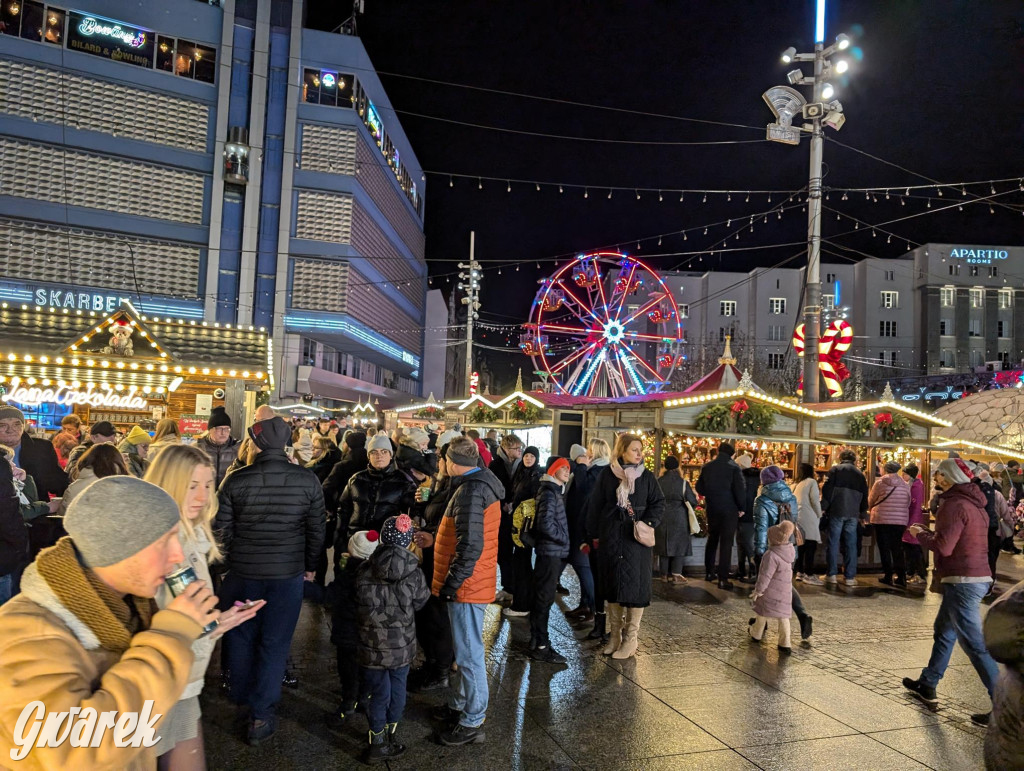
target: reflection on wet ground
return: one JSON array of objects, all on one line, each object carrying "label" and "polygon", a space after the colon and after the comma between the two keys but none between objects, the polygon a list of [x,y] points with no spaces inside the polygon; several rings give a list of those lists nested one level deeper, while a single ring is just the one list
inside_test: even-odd
[{"label": "reflection on wet ground", "polygon": [[[391,769],[602,769],[973,769],[982,767],[983,730],[970,723],[969,714],[991,708],[985,689],[959,647],[939,688],[940,709],[934,714],[909,698],[899,683],[904,676],[917,676],[928,659],[938,595],[889,589],[869,574],[856,589],[798,586],[814,619],[814,638],[787,657],[779,654],[771,627],[764,644],[751,643],[746,636],[746,621],[751,615],[746,586],[728,592],[694,578],[683,588],[655,582],[655,600],[644,615],[638,656],[622,662],[602,656],[595,643],[584,638],[591,627],[573,627],[560,612],[551,612],[552,644],[568,659],[566,667],[539,664],[528,658],[529,622],[503,618],[497,605],[488,606],[484,628],[490,695],[485,744],[443,748],[434,741],[430,709],[441,701],[440,694],[411,694],[400,732],[408,754],[389,763]],[[339,727],[330,718],[339,696],[334,650],[329,641],[329,613],[307,603],[291,651],[299,686],[286,690],[279,711],[281,728],[271,741],[254,749],[243,744],[243,725],[219,688],[217,672],[212,670],[202,699],[208,760],[211,769],[358,769],[368,727],[361,714]],[[998,565],[1003,589],[1024,576],[1024,558],[1003,554]],[[575,607],[578,597],[574,576],[568,570],[563,579],[573,594],[557,599],[559,610]]]}]

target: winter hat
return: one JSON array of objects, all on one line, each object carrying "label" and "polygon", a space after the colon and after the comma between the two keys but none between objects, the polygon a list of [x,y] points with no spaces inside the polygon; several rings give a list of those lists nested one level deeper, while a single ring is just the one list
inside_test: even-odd
[{"label": "winter hat", "polygon": [[356,532],[348,541],[348,554],[353,557],[360,559],[368,559],[377,547],[379,540],[379,533],[374,530]]},{"label": "winter hat", "polygon": [[895,461],[889,461],[883,466],[884,473],[889,474],[898,473],[901,469],[901,464]]},{"label": "winter hat", "polygon": [[459,466],[472,467],[477,467],[481,460],[478,449],[472,440],[462,441],[454,441],[448,444],[448,451],[446,457],[448,462]]},{"label": "winter hat", "polygon": [[394,544],[407,549],[412,541],[412,537],[415,531],[411,518],[406,513],[388,518],[383,525],[380,535],[380,541],[384,544]]},{"label": "winter hat", "polygon": [[20,410],[10,405],[0,406],[0,419],[17,419],[24,423],[25,419],[24,413]]},{"label": "winter hat", "polygon": [[418,446],[424,442],[429,441],[429,436],[426,431],[417,427],[406,429],[405,434],[411,440]]},{"label": "winter hat", "polygon": [[760,475],[760,481],[762,485],[766,485],[781,481],[785,478],[784,472],[778,465],[770,465],[761,470]]},{"label": "winter hat", "polygon": [[940,462],[936,470],[940,473],[953,484],[962,484],[969,483],[971,479],[971,475],[962,460],[958,458],[947,458]]},{"label": "winter hat", "polygon": [[133,426],[131,430],[125,438],[125,441],[135,446],[142,444],[149,445],[152,441],[152,437],[144,430],[138,426]]},{"label": "winter hat", "polygon": [[990,471],[990,465],[984,462],[976,462],[976,469],[986,471]]},{"label": "winter hat", "polygon": [[665,458],[663,464],[664,468],[669,471],[676,470],[679,468],[679,461],[676,456],[670,455]]},{"label": "winter hat", "polygon": [[788,520],[784,520],[778,524],[769,528],[767,532],[767,540],[770,545],[778,545],[786,543],[790,540],[793,535],[795,527],[792,521]]},{"label": "winter hat", "polygon": [[367,437],[365,433],[351,430],[345,434],[344,441],[349,448],[350,449],[365,449]]},{"label": "winter hat", "polygon": [[207,430],[222,426],[231,427],[231,421],[230,417],[223,406],[219,406],[212,409],[207,424]]},{"label": "winter hat", "polygon": [[89,428],[89,435],[114,436],[116,433],[116,429],[109,421],[100,421],[95,423]]},{"label": "winter hat", "polygon": [[572,462],[575,463],[579,457],[587,454],[587,450],[582,445],[576,444],[572,444],[570,450],[569,457]]},{"label": "winter hat", "polygon": [[394,454],[394,449],[390,439],[385,433],[377,433],[369,441],[366,445],[367,454],[375,450],[385,450],[390,453]]},{"label": "winter hat", "polygon": [[460,433],[452,429],[448,429],[440,434],[437,440],[437,445],[439,448],[447,445],[455,438],[461,435]]},{"label": "winter hat", "polygon": [[539,461],[539,456],[540,454],[538,448],[534,446],[527,446],[523,452],[523,457],[527,454],[532,454],[537,461]]},{"label": "winter hat", "polygon": [[718,454],[724,454],[731,457],[734,453],[734,448],[730,443],[724,442],[719,445],[718,450]]},{"label": "winter hat", "polygon": [[1007,468],[1001,463],[997,462],[991,466],[990,471],[998,473],[1004,472]]},{"label": "winter hat", "polygon": [[156,485],[128,475],[114,475],[97,480],[84,489],[69,505],[63,524],[86,565],[92,568],[110,566],[136,554],[159,539],[179,523],[181,514],[177,503],[168,493]]},{"label": "winter hat", "polygon": [[751,455],[745,453],[735,458],[735,461],[741,469],[750,469],[752,466],[753,459]]},{"label": "winter hat", "polygon": [[253,442],[261,451],[270,449],[281,450],[288,444],[291,438],[291,430],[286,422],[279,415],[273,418],[257,422],[248,429],[248,433]]},{"label": "winter hat", "polygon": [[570,466],[569,461],[563,457],[553,456],[551,457],[548,462],[546,473],[553,477],[558,470],[564,467],[569,470]]}]

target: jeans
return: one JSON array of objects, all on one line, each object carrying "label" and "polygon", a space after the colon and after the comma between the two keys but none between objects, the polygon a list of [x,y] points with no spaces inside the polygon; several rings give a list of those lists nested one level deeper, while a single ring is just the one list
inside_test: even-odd
[{"label": "jeans", "polygon": [[580,586],[580,605],[594,610],[595,602],[595,595],[594,578],[588,555],[581,552],[578,547],[570,547],[568,563],[574,570],[579,580]]},{"label": "jeans", "polygon": [[560,558],[551,556],[537,555],[533,575],[533,600],[530,613],[531,640],[537,648],[549,646],[548,626],[550,610],[555,597],[559,576],[562,570],[563,562]]},{"label": "jeans", "polygon": [[458,670],[450,676],[451,689],[448,706],[454,710],[461,712],[460,724],[467,727],[479,727],[484,721],[488,704],[488,689],[483,638],[483,622],[486,605],[457,602],[449,602],[448,612],[451,623],[455,654]]},{"label": "jeans", "polygon": [[738,560],[737,577],[753,576],[756,572],[754,568],[755,546],[755,525],[752,514],[747,514],[739,519],[736,534],[736,541]]},{"label": "jeans", "polygon": [[304,579],[301,574],[293,578],[270,580],[244,579],[230,572],[222,584],[221,607],[230,608],[234,600],[265,599],[268,603],[253,619],[230,631],[224,637],[224,646],[230,662],[230,697],[235,704],[249,704],[252,720],[268,720],[274,718],[274,709],[280,699],[282,683],[291,642],[302,604]]},{"label": "jeans", "polygon": [[409,669],[409,665],[395,669],[377,669],[365,668],[363,672],[364,682],[370,698],[366,706],[369,727],[372,732],[379,733],[384,730],[388,723],[398,723],[402,718],[406,702],[407,692],[406,686]]},{"label": "jeans", "polygon": [[715,572],[715,560],[717,551],[718,561],[717,572],[719,580],[728,580],[732,561],[733,544],[738,523],[738,518],[735,512],[731,514],[719,515],[708,520],[708,535],[705,556],[706,573],[711,574]]},{"label": "jeans", "polygon": [[682,556],[675,556],[669,557],[663,556],[659,558],[659,568],[661,573],[666,576],[673,574],[681,575],[683,572],[684,560],[686,559]]},{"label": "jeans", "polygon": [[934,623],[933,647],[928,665],[921,673],[921,682],[932,687],[936,687],[947,669],[954,646],[958,642],[969,658],[991,697],[998,674],[998,667],[986,648],[983,635],[980,605],[990,586],[990,582],[980,583],[944,584],[941,605]]},{"label": "jeans", "polygon": [[815,557],[818,541],[805,540],[803,544],[798,547],[798,557],[796,565],[797,571],[809,575],[813,575],[815,566]]},{"label": "jeans", "polygon": [[847,579],[855,579],[858,552],[857,545],[857,531],[858,519],[853,517],[829,517],[827,521],[828,525],[829,541],[827,555],[827,575],[832,576],[837,574],[838,557],[841,539],[843,548],[844,562],[844,574]]},{"label": "jeans", "polygon": [[892,525],[876,524],[874,528],[881,558],[883,574],[887,578],[895,578],[906,581],[906,569],[902,544],[902,537],[906,529],[904,525]]},{"label": "jeans", "polygon": [[13,574],[8,574],[6,575],[0,576],[0,606],[1,606],[12,598],[13,594]]},{"label": "jeans", "polygon": [[530,611],[532,604],[533,574],[533,549],[515,546],[513,553],[513,581],[515,588],[511,608],[516,611]]}]

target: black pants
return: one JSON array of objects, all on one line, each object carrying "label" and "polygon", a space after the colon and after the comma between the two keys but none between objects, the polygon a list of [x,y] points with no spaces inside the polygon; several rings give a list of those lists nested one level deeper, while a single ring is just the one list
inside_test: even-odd
[{"label": "black pants", "polygon": [[532,607],[533,568],[532,559],[533,549],[515,546],[513,553],[513,561],[512,565],[515,590],[513,596],[512,609],[516,611],[530,611]]},{"label": "black pants", "polygon": [[549,645],[548,627],[550,610],[555,597],[558,580],[564,566],[564,560],[554,556],[537,555],[533,569],[532,580],[532,601],[530,613],[531,641],[538,647],[544,647]]},{"label": "black pants", "polygon": [[752,513],[748,513],[738,521],[736,533],[736,541],[738,561],[737,577],[755,576],[756,572],[754,565],[755,549],[755,526]]},{"label": "black pants", "polygon": [[597,613],[605,613],[605,596],[604,577],[599,565],[597,550],[592,548],[588,555],[594,580],[594,594],[595,600],[593,610]]},{"label": "black pants", "polygon": [[328,568],[328,548],[332,546],[334,542],[336,532],[337,520],[335,516],[327,520],[325,527],[325,537],[317,561],[314,580],[319,586],[324,587]]},{"label": "black pants", "polygon": [[928,562],[927,557],[922,547],[918,544],[902,542],[903,550],[908,576],[916,575],[923,579],[927,579],[927,568]]},{"label": "black pants", "polygon": [[988,560],[994,583],[996,579],[996,566],[1001,546],[1002,540],[999,536],[998,532],[998,528],[988,529]]},{"label": "black pants", "polygon": [[805,540],[803,544],[798,547],[798,557],[796,565],[797,571],[805,574],[812,575],[815,573],[815,556],[818,544],[816,541]]},{"label": "black pants", "polygon": [[902,537],[907,527],[900,525],[875,524],[874,529],[881,558],[883,575],[887,578],[895,577],[901,581],[906,581],[906,567],[904,561],[904,553],[902,547]]},{"label": "black pants", "polygon": [[793,610],[798,619],[802,621],[804,618],[808,616],[806,609],[802,601],[802,599],[795,587],[792,590],[791,602]]},{"label": "black pants", "polygon": [[660,572],[664,575],[675,574],[680,576],[683,572],[683,566],[685,557],[681,556],[673,556],[669,557],[663,556],[659,558],[659,564]]},{"label": "black pants", "polygon": [[730,515],[721,515],[708,519],[708,535],[705,556],[706,574],[713,574],[715,570],[715,560],[717,551],[718,562],[717,573],[719,580],[728,580],[731,565],[733,544],[738,523],[738,516],[734,513]]},{"label": "black pants", "polygon": [[417,640],[423,650],[425,659],[424,666],[438,675],[447,674],[454,660],[454,652],[450,622],[446,602],[432,595],[425,606],[415,614]]},{"label": "black pants", "polygon": [[357,650],[353,647],[340,646],[336,647],[337,655],[337,667],[342,689],[342,704],[350,705],[358,701],[364,690],[361,685],[360,668],[357,662]]},{"label": "black pants", "polygon": [[515,545],[512,539],[512,513],[506,514],[503,509],[499,524],[498,539],[498,552],[497,557],[501,580],[501,589],[515,596],[515,570],[513,562]]}]

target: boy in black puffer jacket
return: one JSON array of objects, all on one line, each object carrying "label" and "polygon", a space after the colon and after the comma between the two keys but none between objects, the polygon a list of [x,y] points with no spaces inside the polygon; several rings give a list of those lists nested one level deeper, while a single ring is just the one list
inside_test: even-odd
[{"label": "boy in black puffer jacket", "polygon": [[403,755],[406,748],[397,741],[396,731],[406,703],[406,683],[410,666],[416,654],[414,613],[425,605],[430,594],[416,556],[409,548],[413,538],[414,528],[410,517],[404,514],[386,519],[382,529],[380,545],[357,572],[355,591],[359,629],[358,661],[363,671],[366,686],[371,695],[367,710],[369,725],[369,747],[366,759],[369,764]]},{"label": "boy in black puffer jacket", "polygon": [[536,497],[536,514],[531,532],[536,556],[533,577],[533,601],[530,613],[531,639],[531,657],[542,662],[564,664],[566,659],[551,647],[548,632],[549,613],[555,596],[557,584],[570,549],[568,525],[563,490],[570,477],[570,464],[565,458],[554,457],[549,460],[547,473],[540,477],[539,487]]}]

